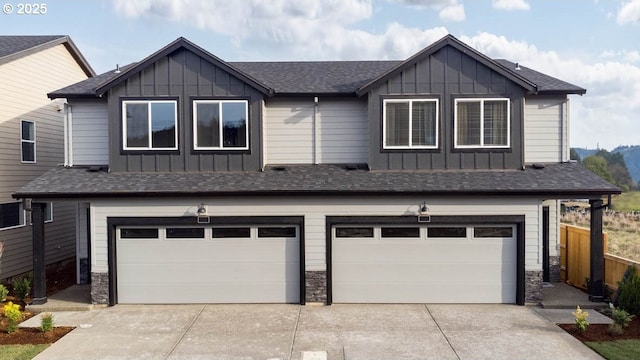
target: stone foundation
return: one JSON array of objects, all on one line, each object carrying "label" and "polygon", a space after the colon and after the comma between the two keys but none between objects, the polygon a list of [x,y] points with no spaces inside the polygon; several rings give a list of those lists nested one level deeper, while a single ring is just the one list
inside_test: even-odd
[{"label": "stone foundation", "polygon": [[326,271],[305,271],[306,291],[305,302],[319,302],[326,303],[327,299],[326,275]]},{"label": "stone foundation", "polygon": [[561,280],[561,275],[560,256],[549,256],[549,281],[552,282],[560,282]]},{"label": "stone foundation", "polygon": [[542,290],[543,271],[525,271],[525,303],[532,304],[538,304],[542,301],[543,297]]},{"label": "stone foundation", "polygon": [[91,272],[91,300],[93,304],[109,304],[109,282],[108,273],[97,273]]}]

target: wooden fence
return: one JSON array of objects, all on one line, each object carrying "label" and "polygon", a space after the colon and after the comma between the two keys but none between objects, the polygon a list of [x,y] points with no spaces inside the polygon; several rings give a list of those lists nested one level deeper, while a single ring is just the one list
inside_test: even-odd
[{"label": "wooden fence", "polygon": [[[560,252],[561,280],[581,288],[586,289],[586,279],[590,277],[590,229],[565,224],[561,224],[560,230]],[[606,285],[615,290],[624,273],[629,265],[633,265],[640,270],[640,263],[607,253],[608,249],[608,237],[606,233],[603,233],[604,267],[604,280]]]}]

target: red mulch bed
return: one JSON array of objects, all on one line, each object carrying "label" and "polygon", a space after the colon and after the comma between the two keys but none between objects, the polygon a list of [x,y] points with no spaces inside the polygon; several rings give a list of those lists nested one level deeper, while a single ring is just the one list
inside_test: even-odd
[{"label": "red mulch bed", "polygon": [[627,328],[625,328],[623,334],[619,335],[610,335],[608,332],[609,325],[601,324],[590,324],[585,332],[581,333],[577,330],[575,324],[559,324],[560,327],[573,336],[583,342],[599,342],[626,339],[640,339],[640,318],[636,317],[631,322]]}]

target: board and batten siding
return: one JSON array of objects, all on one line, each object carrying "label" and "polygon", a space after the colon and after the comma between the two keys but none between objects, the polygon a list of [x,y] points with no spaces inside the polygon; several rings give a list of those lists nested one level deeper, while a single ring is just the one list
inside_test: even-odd
[{"label": "board and batten siding", "polygon": [[[467,55],[452,47],[444,47],[429,56],[419,60],[396,76],[386,81],[369,92],[368,114],[370,127],[370,167],[377,170],[394,169],[414,170],[419,169],[518,169],[522,167],[522,156],[523,152],[522,139],[525,89]],[[439,136],[438,150],[383,150],[382,122],[383,118],[383,98],[392,96],[418,98],[422,97],[439,99]],[[454,149],[454,102],[456,98],[510,98],[510,149],[482,149],[478,148],[462,149]]]},{"label": "board and batten siding", "polygon": [[[263,95],[259,91],[207,60],[185,49],[180,49],[158,60],[141,71],[109,90],[108,97],[110,155],[109,160],[110,170],[114,172],[244,171],[261,170],[262,135],[261,131],[262,105]],[[122,99],[147,99],[158,100],[164,98],[178,99],[178,151],[133,151],[123,152],[122,125]],[[249,131],[249,150],[194,151],[192,121],[192,99],[248,99]]]},{"label": "board and batten siding", "polygon": [[265,153],[267,165],[300,164],[355,164],[368,162],[368,128],[366,108],[366,100],[356,98],[344,99],[319,98],[316,105],[313,98],[295,99],[283,99],[269,100],[265,107]]},{"label": "board and batten siding", "polygon": [[71,131],[71,139],[69,165],[73,166],[92,165],[108,165],[109,159],[108,109],[106,100],[96,99],[74,99],[70,101],[70,108],[68,114]]},{"label": "board and batten siding", "polygon": [[[145,198],[105,200],[96,200],[92,202],[92,243],[91,264],[92,272],[103,273],[108,272],[107,217],[170,217],[194,214],[201,202],[207,204],[209,216],[305,216],[305,265],[307,271],[322,271],[326,269],[325,247],[326,243],[326,216],[401,216],[411,212],[417,212],[423,199],[403,196],[395,197],[384,196],[368,197],[292,197],[281,196],[277,197],[227,197],[195,199],[149,199]],[[431,215],[469,215],[525,215],[525,270],[541,270],[542,266],[541,225],[542,201],[538,199],[492,198],[481,199],[473,198],[431,198],[427,201]]]},{"label": "board and batten siding", "polygon": [[[2,129],[0,133],[0,203],[16,201],[10,196],[19,188],[53,167],[64,164],[64,129],[62,108],[63,100],[52,101],[47,97],[47,93],[86,79],[87,75],[73,58],[65,46],[61,44],[28,55],[0,65],[0,125]],[[13,229],[0,230],[0,280],[31,270],[32,264],[32,238],[29,213],[26,214],[25,226]],[[75,256],[75,213],[73,205],[57,203],[54,206],[54,222],[45,224],[46,250],[46,260],[48,264]],[[36,130],[36,163],[21,163],[21,147],[20,134],[21,120],[34,121]]]},{"label": "board and batten siding", "polygon": [[525,103],[524,133],[525,155],[525,163],[556,163],[568,160],[569,152],[568,123],[568,116],[567,107],[568,99],[564,96],[532,96],[526,98]]}]

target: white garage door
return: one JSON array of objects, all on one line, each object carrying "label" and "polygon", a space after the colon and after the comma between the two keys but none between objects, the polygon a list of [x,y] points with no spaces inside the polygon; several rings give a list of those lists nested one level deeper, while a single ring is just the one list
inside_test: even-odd
[{"label": "white garage door", "polygon": [[294,226],[271,227],[265,226],[225,227],[199,226],[195,227],[122,227],[117,230],[117,291],[119,303],[299,303],[299,229]]},{"label": "white garage door", "polygon": [[516,252],[515,226],[456,226],[440,227],[354,226],[344,227],[336,226],[333,230],[332,251],[332,280],[333,302],[338,303],[516,303]]}]

